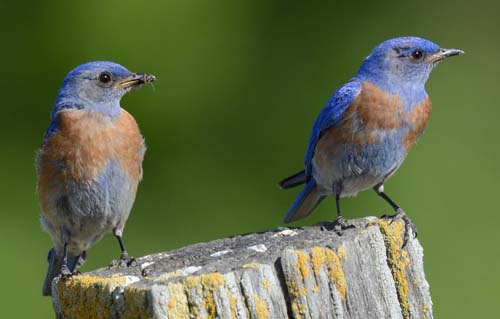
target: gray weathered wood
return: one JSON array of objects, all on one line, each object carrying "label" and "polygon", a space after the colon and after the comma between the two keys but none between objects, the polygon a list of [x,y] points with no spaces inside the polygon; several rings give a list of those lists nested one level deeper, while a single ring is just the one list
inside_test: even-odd
[{"label": "gray weathered wood", "polygon": [[75,319],[88,318],[155,318],[159,319],[192,318],[248,319],[293,318],[432,318],[432,304],[423,268],[423,250],[417,240],[412,240],[402,249],[402,234],[405,227],[401,221],[392,222],[382,219],[366,218],[354,221],[357,228],[347,230],[340,236],[333,231],[324,231],[321,227],[285,228],[273,231],[237,236],[189,246],[170,252],[155,254],[139,258],[137,267],[106,269],[101,269],[65,280],[55,280],[53,284],[53,302],[58,318]]}]

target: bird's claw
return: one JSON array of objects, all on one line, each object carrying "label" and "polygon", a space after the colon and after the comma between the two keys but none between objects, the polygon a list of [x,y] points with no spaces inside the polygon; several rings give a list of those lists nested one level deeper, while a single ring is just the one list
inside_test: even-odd
[{"label": "bird's claw", "polygon": [[148,277],[152,275],[153,274],[153,270],[149,268],[145,268],[141,271],[141,275],[144,277]]},{"label": "bird's claw", "polygon": [[355,228],[355,225],[345,219],[341,217],[340,217],[335,221],[334,230],[339,236],[342,236],[344,230],[348,229]]},{"label": "bird's claw", "polygon": [[128,257],[128,258],[124,260],[122,258],[122,260],[126,265],[128,267],[134,267],[138,265],[138,264],[135,258],[131,257]]},{"label": "bird's claw", "polygon": [[407,216],[403,209],[399,208],[398,207],[396,214],[392,215],[384,215],[380,218],[389,219],[391,220],[390,223],[394,222],[396,220],[402,220],[405,224],[405,230],[403,238],[403,243],[402,248],[405,248],[410,239],[412,239],[416,238],[418,234],[417,229],[415,225],[411,219]]},{"label": "bird's claw", "polygon": [[113,268],[115,267],[124,268],[137,266],[137,262],[135,258],[131,257],[126,253],[123,253],[120,258],[121,259],[115,260],[117,259],[112,260],[109,265],[108,268]]},{"label": "bird's claw", "polygon": [[317,224],[320,226],[320,231],[332,231],[336,232],[339,236],[342,236],[344,230],[354,228],[356,226],[347,220],[341,217],[338,218],[333,222],[321,222]]},{"label": "bird's claw", "polygon": [[69,269],[67,265],[62,265],[60,271],[60,277],[62,281],[68,280],[71,276],[72,278],[73,274]]}]

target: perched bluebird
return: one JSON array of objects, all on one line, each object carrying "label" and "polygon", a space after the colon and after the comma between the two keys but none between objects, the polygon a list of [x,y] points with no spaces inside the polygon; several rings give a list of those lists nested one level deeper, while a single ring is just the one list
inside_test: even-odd
[{"label": "perched bluebird", "polygon": [[119,241],[121,252],[120,263],[129,264],[134,259],[129,257],[122,239],[123,230],[136,196],[138,184],[142,177],[142,163],[145,150],[145,143],[134,118],[120,106],[120,99],[132,89],[155,80],[153,75],[133,73],[117,63],[98,61],[80,65],[68,73],[59,90],[51,115],[51,122],[36,158],[37,178],[37,190],[42,210],[41,225],[51,236],[54,246],[48,253],[48,269],[43,288],[43,295],[51,295],[51,281],[60,274],[67,276],[73,273],[85,260],[87,250],[108,233],[113,233]]},{"label": "perched bluebird", "polygon": [[335,195],[337,207],[337,227],[344,228],[350,226],[342,217],[340,206],[340,197],[355,196],[358,192],[371,188],[394,208],[396,215],[392,216],[402,218],[407,226],[405,238],[406,243],[409,228],[414,226],[404,212],[384,191],[384,184],[399,168],[416,141],[423,133],[431,112],[431,102],[425,90],[425,84],[433,68],[446,57],[462,54],[462,50],[441,48],[433,42],[417,37],[401,37],[388,40],[377,46],[363,62],[356,75],[348,82],[336,91],[321,111],[314,124],[305,156],[305,170],[287,178],[278,184],[284,189],[304,184],[303,190],[299,193],[284,219],[285,224],[309,216],[327,195]]}]

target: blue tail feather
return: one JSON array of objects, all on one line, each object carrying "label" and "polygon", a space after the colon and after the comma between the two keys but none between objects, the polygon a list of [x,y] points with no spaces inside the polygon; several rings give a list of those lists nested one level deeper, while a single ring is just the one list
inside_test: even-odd
[{"label": "blue tail feather", "polygon": [[[63,257],[57,255],[53,247],[49,252],[47,257],[48,267],[45,279],[42,290],[42,294],[45,296],[51,296],[52,285],[53,279],[60,275],[61,267],[63,263]],[[67,260],[67,266],[72,273],[77,267],[78,256],[74,257],[69,256]]]},{"label": "blue tail feather", "polygon": [[291,207],[285,215],[284,222],[287,223],[302,219],[310,215],[326,196],[325,195],[321,195],[314,180],[311,178],[307,183],[303,190],[299,193]]}]

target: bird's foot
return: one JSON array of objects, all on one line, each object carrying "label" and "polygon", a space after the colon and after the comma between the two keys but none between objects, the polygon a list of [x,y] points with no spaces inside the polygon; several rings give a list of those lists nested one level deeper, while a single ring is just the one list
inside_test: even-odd
[{"label": "bird's foot", "polygon": [[125,256],[123,256],[120,258],[122,263],[123,262],[126,266],[127,267],[133,267],[137,266],[137,262],[135,258],[133,257],[128,256],[128,254]]},{"label": "bird's foot", "polygon": [[153,274],[153,270],[149,268],[145,268],[141,271],[141,275],[144,277],[148,277],[152,275]]},{"label": "bird's foot", "polygon": [[335,221],[334,230],[340,237],[342,235],[344,230],[348,229],[355,228],[355,225],[351,222],[341,217],[340,217]]},{"label": "bird's foot", "polygon": [[119,263],[119,261],[120,260],[115,259],[111,260],[111,261],[108,266],[108,270],[109,269],[118,267]]},{"label": "bird's foot", "polygon": [[110,262],[109,267],[110,268],[118,267],[122,268],[131,267],[137,266],[137,262],[135,258],[131,257],[126,253],[122,253],[121,257],[117,260],[115,259]]},{"label": "bird's foot", "polygon": [[403,209],[399,208],[398,207],[396,214],[392,215],[384,215],[380,218],[386,219],[390,219],[391,223],[396,220],[402,220],[405,224],[405,229],[402,248],[404,248],[407,244],[410,239],[412,239],[416,238],[418,233],[415,225],[411,219],[407,216]]},{"label": "bird's foot", "polygon": [[321,230],[324,231],[332,231],[336,232],[339,236],[342,236],[344,230],[348,229],[355,228],[355,225],[351,222],[341,217],[337,218],[334,222],[322,222],[317,225],[319,225]]},{"label": "bird's foot", "polygon": [[60,276],[61,280],[65,281],[72,277],[73,275],[73,274],[70,270],[67,265],[62,265],[60,271]]}]

